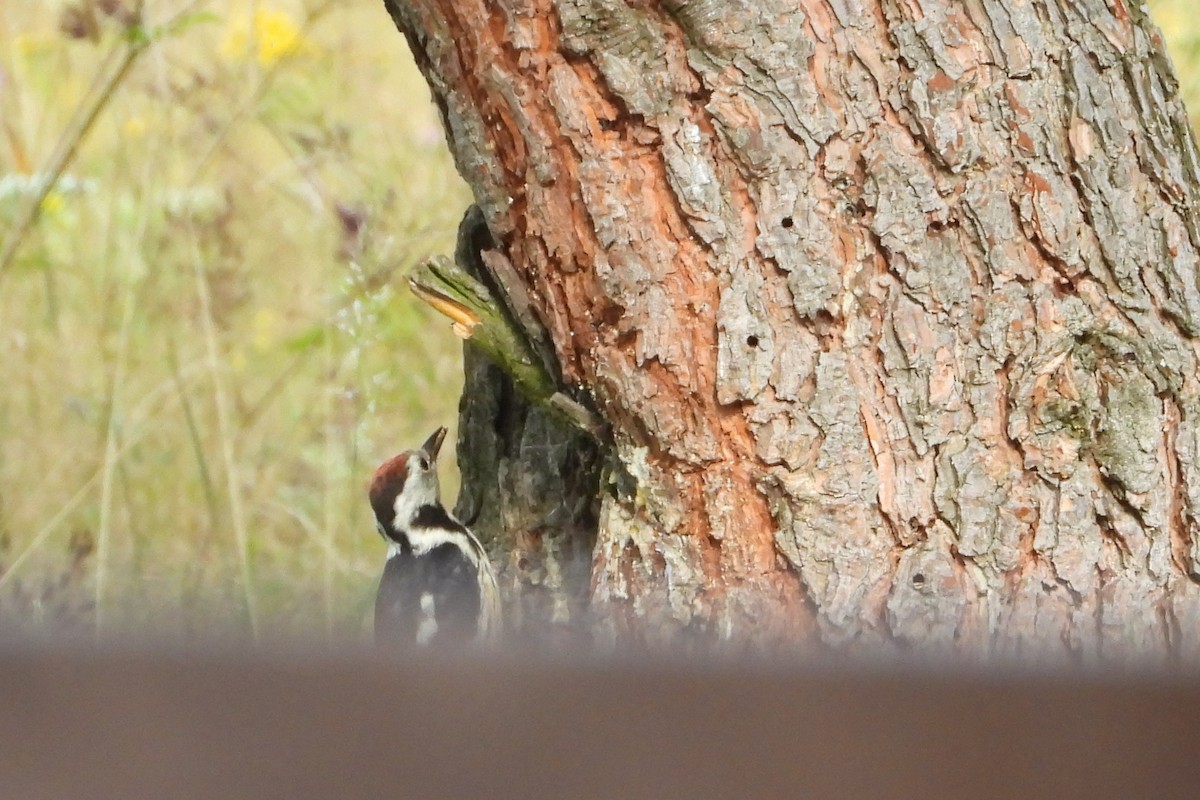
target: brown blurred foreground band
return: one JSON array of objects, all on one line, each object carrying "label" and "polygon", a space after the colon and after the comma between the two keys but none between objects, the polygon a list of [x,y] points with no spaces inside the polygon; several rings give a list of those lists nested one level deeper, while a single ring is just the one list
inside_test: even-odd
[{"label": "brown blurred foreground band", "polygon": [[709,798],[1200,798],[1200,682],[1193,676],[968,671],[914,667],[699,663],[477,654],[394,659],[368,652],[197,653],[135,648],[123,652],[45,644],[0,650],[0,795],[7,800],[47,798],[543,798],[547,800]]}]

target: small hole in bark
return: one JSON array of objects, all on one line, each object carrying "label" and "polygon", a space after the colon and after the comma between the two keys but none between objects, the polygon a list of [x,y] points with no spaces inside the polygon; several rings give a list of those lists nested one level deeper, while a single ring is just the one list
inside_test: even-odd
[{"label": "small hole in bark", "polygon": [[622,331],[618,330],[616,340],[614,344],[617,348],[626,349],[636,346],[638,335],[636,330],[626,330]]},{"label": "small hole in bark", "polygon": [[603,325],[610,326],[615,326],[625,314],[625,310],[623,306],[614,303],[606,306],[600,315],[600,320]]},{"label": "small hole in bark", "polygon": [[611,120],[606,118],[599,118],[599,124],[602,130],[609,131],[615,129],[615,120]]},{"label": "small hole in bark", "polygon": [[912,576],[912,584],[917,587],[924,586],[926,579],[923,573],[917,573]]},{"label": "small hole in bark", "polygon": [[812,316],[813,322],[813,330],[817,335],[824,336],[830,333],[834,325],[835,320],[832,314],[824,309],[820,309]]},{"label": "small hole in bark", "polygon": [[944,230],[947,226],[943,221],[935,220],[930,223],[928,227],[930,231],[935,232],[940,232]]},{"label": "small hole in bark", "polygon": [[786,216],[781,220],[781,224],[785,229],[789,229],[793,227],[794,221],[792,217]]},{"label": "small hole in bark", "polygon": [[759,343],[759,338],[755,335],[751,335],[746,338],[746,342],[747,346],[753,348],[757,348]]},{"label": "small hole in bark", "polygon": [[529,567],[529,562],[527,558],[522,557],[518,560],[517,565],[520,570],[527,570]]}]

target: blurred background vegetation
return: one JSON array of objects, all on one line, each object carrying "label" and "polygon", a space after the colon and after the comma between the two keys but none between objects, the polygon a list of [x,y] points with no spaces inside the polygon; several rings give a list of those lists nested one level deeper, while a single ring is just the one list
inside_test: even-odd
[{"label": "blurred background vegetation", "polygon": [[[445,323],[410,297],[402,277],[424,255],[449,252],[469,194],[453,170],[427,90],[378,0],[150,0],[140,22],[130,12],[135,0],[19,0],[0,3],[0,563],[0,616],[31,630],[155,631],[185,640],[209,631],[268,639],[303,634],[354,636],[364,628],[383,554],[363,494],[374,465],[398,450],[416,445],[438,424],[453,424],[459,384],[459,344]],[[1200,111],[1200,19],[1189,0],[1153,0],[1148,5],[1167,37],[1191,110]]]},{"label": "blurred background vegetation", "polygon": [[[364,497],[374,465],[400,449],[418,445],[436,425],[454,423],[459,384],[459,343],[445,322],[413,300],[402,277],[422,256],[449,251],[469,195],[453,169],[427,89],[380,1],[151,0],[139,25],[128,16],[133,0],[91,2],[0,2],[0,240],[10,237],[61,151],[74,153],[0,282],[0,613],[27,626],[165,631],[186,638],[208,629],[269,636],[361,630],[384,554]],[[81,117],[95,106],[94,121],[80,137]]]}]

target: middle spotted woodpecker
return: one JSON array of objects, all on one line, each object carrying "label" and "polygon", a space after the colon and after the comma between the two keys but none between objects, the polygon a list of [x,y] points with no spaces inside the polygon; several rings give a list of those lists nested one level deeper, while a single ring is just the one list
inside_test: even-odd
[{"label": "middle spotted woodpecker", "polygon": [[375,600],[375,635],[377,641],[406,645],[460,644],[493,638],[500,627],[500,600],[496,581],[485,550],[470,530],[446,511],[441,502],[435,461],[446,433],[444,426],[433,433],[420,449],[403,452],[384,463],[376,471],[368,493],[379,532],[388,544],[387,560]]}]

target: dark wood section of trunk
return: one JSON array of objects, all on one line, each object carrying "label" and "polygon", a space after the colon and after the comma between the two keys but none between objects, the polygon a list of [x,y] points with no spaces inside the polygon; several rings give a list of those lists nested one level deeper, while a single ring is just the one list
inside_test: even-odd
[{"label": "dark wood section of trunk", "polygon": [[[458,464],[463,481],[454,514],[476,532],[491,553],[506,599],[506,627],[510,635],[533,638],[586,636],[591,556],[596,537],[601,454],[592,439],[527,402],[504,371],[468,342],[464,344],[464,387],[459,406]],[[490,247],[490,239],[476,207],[470,208],[460,227],[456,261],[496,293],[498,289],[479,259],[479,252]]]}]

